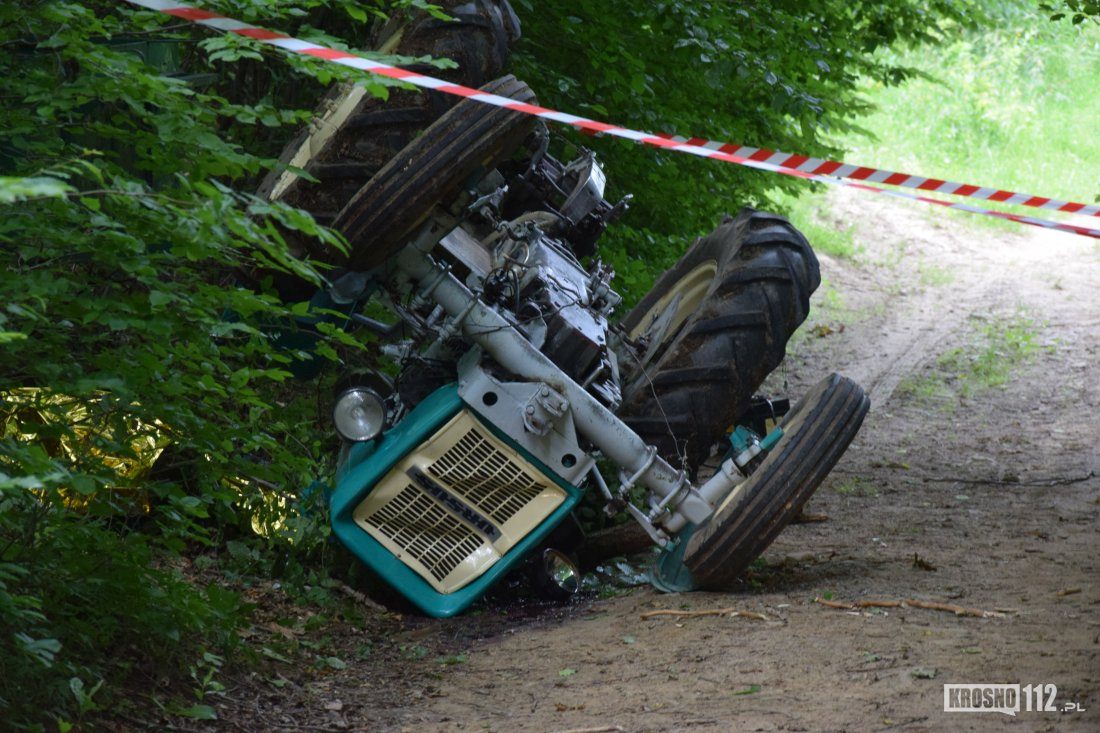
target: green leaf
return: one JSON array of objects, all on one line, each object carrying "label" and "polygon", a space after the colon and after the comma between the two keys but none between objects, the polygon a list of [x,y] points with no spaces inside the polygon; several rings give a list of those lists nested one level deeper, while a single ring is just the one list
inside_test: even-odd
[{"label": "green leaf", "polygon": [[468,661],[468,654],[464,652],[458,654],[441,656],[436,659],[436,662],[445,666],[451,666],[464,663]]},{"label": "green leaf", "polygon": [[159,290],[154,290],[149,292],[149,301],[151,306],[155,308],[174,301],[176,298],[173,294]]},{"label": "green leaf", "polygon": [[281,654],[266,646],[261,647],[261,654],[266,657],[285,663],[291,663],[291,659]]},{"label": "green leaf", "polygon": [[0,204],[14,202],[34,198],[40,198],[61,197],[77,189],[58,179],[44,176],[34,177],[16,177],[0,176]]},{"label": "green leaf", "polygon": [[44,666],[48,667],[52,665],[55,656],[63,647],[57,639],[50,638],[34,639],[27,634],[22,632],[15,633],[15,638],[24,652],[33,657]]}]

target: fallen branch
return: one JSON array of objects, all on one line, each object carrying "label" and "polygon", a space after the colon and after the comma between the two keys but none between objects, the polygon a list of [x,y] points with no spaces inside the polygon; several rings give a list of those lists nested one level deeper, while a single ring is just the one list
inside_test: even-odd
[{"label": "fallen branch", "polygon": [[898,607],[902,605],[902,601],[876,601],[870,600],[850,601],[834,601],[825,599],[818,597],[814,601],[827,607],[845,610],[854,610],[859,608],[876,607]]},{"label": "fallen branch", "polygon": [[732,608],[687,611],[673,610],[658,610],[642,613],[640,617],[644,621],[655,617],[664,616],[682,618],[709,616],[721,616],[742,617],[765,621],[769,618],[761,613],[740,610]]},{"label": "fallen branch", "polygon": [[363,593],[345,584],[341,584],[335,587],[345,595],[363,605],[380,612],[387,613],[391,612],[385,606],[371,599]]},{"label": "fallen branch", "polygon": [[814,602],[827,607],[845,610],[857,610],[861,608],[876,607],[886,608],[907,607],[950,612],[958,616],[977,617],[981,618],[1002,617],[1007,615],[1003,612],[963,607],[951,604],[913,599],[890,601],[861,600],[848,602],[833,601],[817,597]]},{"label": "fallen branch", "polygon": [[905,605],[912,607],[951,612],[958,616],[967,616],[983,618],[998,617],[1002,617],[1006,614],[999,612],[973,608],[962,607],[952,604],[914,600],[906,600]]}]

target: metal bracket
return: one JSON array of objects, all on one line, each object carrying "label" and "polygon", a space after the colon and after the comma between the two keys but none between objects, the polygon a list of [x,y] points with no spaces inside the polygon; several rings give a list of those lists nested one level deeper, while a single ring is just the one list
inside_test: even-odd
[{"label": "metal bracket", "polygon": [[509,436],[570,484],[579,485],[595,465],[594,459],[580,447],[574,424],[571,405],[561,393],[545,384],[537,382],[506,382],[498,380],[481,367],[482,350],[474,347],[458,363],[459,395],[465,404]]},{"label": "metal bracket", "polygon": [[651,523],[646,515],[639,508],[628,502],[625,507],[630,515],[640,524],[654,542],[659,545],[662,549],[668,549],[670,538],[666,533]]},{"label": "metal bracket", "polygon": [[500,207],[505,195],[510,188],[505,184],[491,192],[483,195],[478,198],[467,207],[467,211],[473,213],[477,213],[488,218],[490,213],[494,213],[499,212]]},{"label": "metal bracket", "polygon": [[565,397],[545,384],[541,384],[523,407],[523,419],[525,428],[539,436],[544,436],[551,430],[553,423],[563,416],[569,410],[569,405]]}]

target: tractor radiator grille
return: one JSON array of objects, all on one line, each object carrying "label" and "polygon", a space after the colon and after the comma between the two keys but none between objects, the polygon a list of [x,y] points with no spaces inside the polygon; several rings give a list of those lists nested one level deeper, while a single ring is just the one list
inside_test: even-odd
[{"label": "tractor radiator grille", "polygon": [[454,519],[439,505],[428,496],[410,484],[369,516],[368,523],[405,551],[428,570],[437,581],[442,581],[465,559],[482,546],[483,540],[476,533]]},{"label": "tractor radiator grille", "polygon": [[540,525],[567,499],[567,492],[545,477],[519,453],[495,436],[468,411],[461,412],[409,455],[398,461],[361,501],[354,513],[355,521],[389,551],[442,593],[450,593],[473,581]]},{"label": "tractor radiator grille", "polygon": [[526,470],[497,449],[482,435],[480,426],[474,426],[453,447],[427,468],[431,475],[499,526],[505,524],[528,504],[549,488],[548,484],[538,480]]}]

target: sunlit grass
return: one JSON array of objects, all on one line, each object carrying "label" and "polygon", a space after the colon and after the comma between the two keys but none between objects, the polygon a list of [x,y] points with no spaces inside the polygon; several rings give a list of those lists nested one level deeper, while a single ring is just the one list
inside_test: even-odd
[{"label": "sunlit grass", "polygon": [[843,224],[837,221],[831,216],[828,202],[824,196],[819,194],[809,194],[799,197],[780,194],[774,199],[779,208],[789,217],[791,221],[806,237],[816,252],[842,259],[858,259],[863,250],[862,246],[856,243],[851,224]]},{"label": "sunlit grass", "polygon": [[1032,16],[1017,27],[1001,27],[977,33],[939,49],[895,53],[902,62],[925,70],[934,80],[913,80],[899,88],[868,84],[867,91],[879,109],[863,123],[879,138],[845,140],[852,149],[850,161],[934,177],[1088,202],[1094,200],[1100,188],[1100,56],[1100,28],[1048,23]]},{"label": "sunlit grass", "polygon": [[[885,51],[901,63],[921,69],[932,78],[912,80],[897,88],[868,81],[864,91],[879,109],[861,123],[875,138],[849,136],[839,142],[850,151],[844,159],[862,165],[1088,203],[1100,196],[1100,30],[1093,24],[1049,23],[1030,6],[1010,2],[995,28],[968,34],[944,47]],[[858,247],[851,243],[851,234],[829,221],[823,193],[779,201],[820,251],[839,257],[858,256]],[[1018,229],[1018,224],[915,204],[932,217],[948,217],[1009,230]],[[971,200],[975,205],[1045,218],[1059,218],[1049,212]]]},{"label": "sunlit grass", "polygon": [[954,381],[960,393],[968,396],[984,390],[1002,386],[1008,381],[1016,367],[1029,361],[1043,348],[1038,341],[1040,324],[1019,312],[1016,316],[999,318],[981,326],[975,335],[973,343],[951,349],[940,355],[937,360],[937,366],[946,376],[948,380]]},{"label": "sunlit grass", "polygon": [[1021,311],[1013,314],[999,316],[987,322],[976,324],[966,343],[943,352],[921,372],[914,372],[899,384],[896,393],[899,397],[910,399],[918,403],[946,402],[945,407],[952,407],[958,397],[972,397],[991,389],[1003,387],[1019,369],[1031,362],[1042,350],[1052,351],[1055,347],[1040,343],[1042,324]]}]

